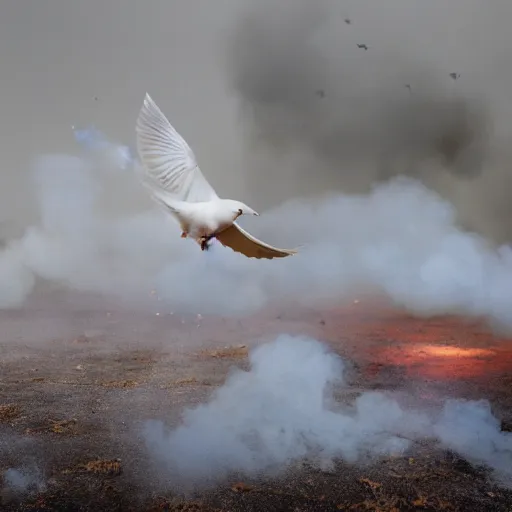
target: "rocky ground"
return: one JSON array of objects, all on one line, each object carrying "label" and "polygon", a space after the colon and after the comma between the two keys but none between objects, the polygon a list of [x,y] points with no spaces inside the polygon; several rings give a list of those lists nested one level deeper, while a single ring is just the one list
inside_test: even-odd
[{"label": "rocky ground", "polygon": [[[278,334],[307,334],[327,343],[352,364],[347,376],[351,385],[337,395],[338,400],[350,402],[360,392],[370,389],[405,390],[408,397],[435,402],[441,395],[490,399],[505,431],[511,423],[511,394],[512,341],[491,335],[483,324],[452,317],[417,319],[375,301],[363,299],[320,311],[295,308],[269,310],[255,316],[238,320],[177,315],[161,309],[157,300],[143,311],[96,298],[57,293],[35,297],[20,311],[0,312],[0,472],[0,510],[65,511],[298,511],[362,510],[385,511],[434,510],[487,511],[512,509],[512,492],[496,484],[484,467],[474,467],[451,452],[442,451],[428,442],[415,444],[406,457],[386,458],[370,465],[351,465],[339,460],[335,466],[321,470],[305,463],[293,466],[280,476],[255,479],[234,475],[215,486],[186,497],[164,486],[157,476],[138,433],[146,418],[162,418],[170,425],[178,423],[183,408],[206,401],[214,389],[222,385],[231,366],[248,367],[247,353],[253,345],[272,339]],[[21,470],[24,475],[16,484],[13,470]]]}]

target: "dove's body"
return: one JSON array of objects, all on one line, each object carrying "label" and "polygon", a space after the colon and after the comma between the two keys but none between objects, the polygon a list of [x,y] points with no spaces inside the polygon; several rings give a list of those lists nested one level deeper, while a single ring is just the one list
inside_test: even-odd
[{"label": "dove's body", "polygon": [[175,214],[184,232],[196,239],[214,236],[230,226],[238,218],[239,214],[228,207],[223,203],[223,199],[216,202],[182,203],[177,209]]},{"label": "dove's body", "polygon": [[258,240],[242,229],[235,221],[240,215],[258,215],[252,208],[239,201],[219,198],[200,170],[193,152],[186,142],[173,127],[147,93],[137,121],[137,143],[140,156],[145,168],[144,183],[149,190],[152,197],[174,216],[181,226],[183,238],[191,237],[198,242],[203,250],[208,249],[208,241],[215,237],[224,245],[249,257],[269,259],[294,255],[296,251],[275,248]]},{"label": "dove's body", "polygon": [[240,210],[243,208],[238,208],[238,202],[231,200],[218,199],[209,201],[193,202],[180,201],[162,192],[153,192],[154,199],[161,203],[176,219],[179,223],[184,235],[188,236],[197,240],[204,238],[212,238],[225,229],[232,225],[235,220],[241,215]]}]

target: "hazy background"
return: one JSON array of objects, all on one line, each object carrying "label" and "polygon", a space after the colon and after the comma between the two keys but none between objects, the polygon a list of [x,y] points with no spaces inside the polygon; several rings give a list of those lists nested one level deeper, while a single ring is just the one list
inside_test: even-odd
[{"label": "hazy background", "polygon": [[[506,35],[512,7],[506,3],[450,2],[393,2],[378,6],[371,2],[240,1],[202,2],[152,2],[149,8],[134,2],[70,4],[56,0],[25,9],[11,1],[3,10],[0,23],[2,75],[2,156],[0,215],[4,237],[20,236],[0,253],[0,308],[20,306],[41,279],[74,289],[141,298],[156,286],[170,306],[203,313],[251,312],[274,301],[337,302],[364,288],[376,289],[417,314],[454,312],[486,317],[512,328],[512,250],[507,246],[495,251],[492,242],[507,243],[511,238],[509,148],[512,127],[508,97],[512,80]],[[241,199],[265,215],[241,222],[267,241],[284,247],[303,245],[299,256],[279,261],[251,261],[217,245],[206,257],[192,240],[181,241],[175,224],[154,208],[132,172],[121,170],[117,164],[99,162],[75,142],[71,125],[97,125],[112,143],[133,145],[135,120],[147,90],[195,150],[203,171],[222,196]],[[478,231],[484,239],[462,231],[460,227]],[[461,74],[455,82],[449,73]]]},{"label": "hazy background", "polygon": [[[505,0],[482,3],[476,0],[392,1],[381,4],[366,0],[313,2],[285,0],[270,2],[220,0],[213,5],[205,0],[154,0],[148,5],[132,0],[73,2],[54,0],[28,5],[9,0],[3,4],[0,20],[1,147],[3,166],[0,176],[0,218],[21,221],[35,215],[26,178],[29,161],[38,153],[68,150],[73,142],[70,124],[95,124],[113,139],[133,143],[135,117],[147,89],[193,146],[208,176],[227,196],[237,193],[260,209],[299,193],[323,192],[333,186],[344,191],[366,191],[372,182],[403,171],[419,176],[454,202],[464,223],[502,242],[511,238],[508,141],[511,135],[512,59],[508,27],[512,6]],[[449,76],[450,72],[461,73],[456,83]],[[356,43],[367,43],[369,51],[357,48]],[[324,90],[323,99],[315,91]]]}]

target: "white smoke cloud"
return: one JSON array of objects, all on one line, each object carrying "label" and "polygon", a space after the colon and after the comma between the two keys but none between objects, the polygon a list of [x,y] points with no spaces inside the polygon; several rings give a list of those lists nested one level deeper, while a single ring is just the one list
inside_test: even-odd
[{"label": "white smoke cloud", "polygon": [[512,483],[512,434],[501,432],[499,422],[492,414],[487,401],[448,400],[439,414],[404,408],[392,397],[380,392],[364,392],[350,405],[336,404],[333,392],[335,386],[347,387],[343,381],[343,361],[316,340],[282,335],[272,342],[258,347],[250,353],[250,371],[236,370],[205,404],[184,411],[182,424],[168,433],[163,422],[154,420],[146,424],[144,435],[149,451],[170,482],[177,484],[213,482],[232,472],[240,472],[252,476],[269,472],[275,473],[284,472],[294,461],[307,460],[324,466],[337,457],[351,463],[367,461],[380,456],[404,454],[414,441],[429,438],[472,462],[489,465],[504,482]]},{"label": "white smoke cloud", "polygon": [[91,158],[66,155],[48,155],[35,160],[33,178],[40,214],[40,223],[28,228],[22,238],[11,242],[0,254],[0,307],[18,307],[29,294],[38,279],[49,280],[75,289],[117,294],[133,300],[141,300],[155,287],[170,309],[194,312],[228,314],[249,313],[273,302],[292,300],[306,305],[346,298],[356,289],[369,288],[385,293],[398,304],[417,314],[428,314],[450,312],[487,317],[504,327],[512,327],[512,250],[507,246],[495,249],[482,238],[458,228],[454,209],[450,204],[418,182],[409,178],[397,178],[375,187],[369,195],[332,195],[316,201],[292,201],[264,214],[249,225],[250,230],[267,241],[284,246],[304,245],[297,256],[280,260],[266,261],[250,260],[216,243],[209,253],[202,253],[194,242],[179,238],[177,225],[148,201],[145,209],[136,210],[130,206],[130,198],[147,199],[133,172],[113,174],[97,164],[96,154]]},{"label": "white smoke cloud", "polygon": [[29,466],[31,467],[17,468],[10,468],[4,472],[3,476],[4,490],[3,488],[4,495],[6,492],[16,495],[20,495],[31,492],[40,492],[45,490],[45,486],[41,472],[36,466]]}]

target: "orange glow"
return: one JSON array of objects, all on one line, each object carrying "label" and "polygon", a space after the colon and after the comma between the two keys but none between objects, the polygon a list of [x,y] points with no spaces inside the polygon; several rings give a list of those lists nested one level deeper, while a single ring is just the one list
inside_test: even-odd
[{"label": "orange glow", "polygon": [[505,369],[504,365],[512,369],[512,352],[505,353],[495,350],[479,348],[465,348],[454,346],[418,344],[413,343],[410,345],[402,344],[398,346],[385,348],[377,352],[377,358],[384,361],[388,364],[404,367],[409,376],[420,376],[442,380],[446,380],[474,378]]},{"label": "orange glow", "polygon": [[438,357],[459,358],[475,358],[479,357],[492,356],[496,354],[496,352],[487,349],[469,348],[464,348],[452,346],[419,345],[411,346],[410,353],[413,354]]},{"label": "orange glow", "polygon": [[366,300],[358,303],[353,303],[323,316],[326,325],[323,335],[334,342],[342,340],[346,356],[362,364],[368,376],[374,376],[380,372],[383,367],[396,366],[409,376],[439,380],[446,380],[491,378],[512,373],[512,339],[495,335],[490,330],[484,321],[448,315],[429,318],[418,318],[390,307],[384,303]]}]

